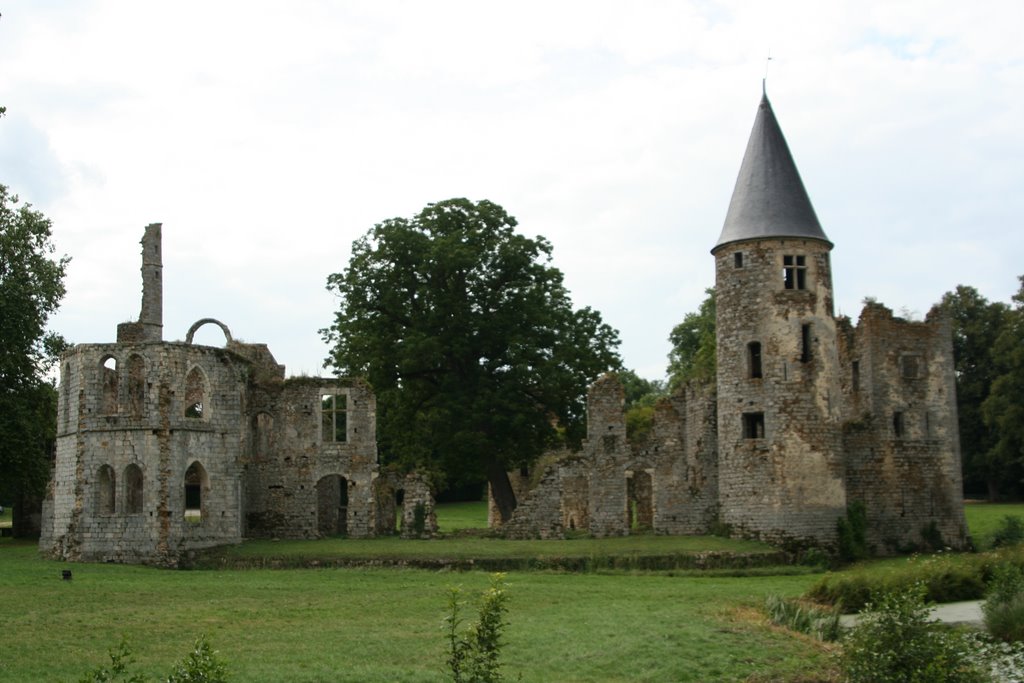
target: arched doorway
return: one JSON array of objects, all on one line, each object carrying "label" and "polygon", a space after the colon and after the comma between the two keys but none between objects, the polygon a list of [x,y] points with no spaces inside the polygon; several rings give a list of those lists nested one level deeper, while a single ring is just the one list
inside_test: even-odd
[{"label": "arched doorway", "polygon": [[627,475],[627,528],[630,533],[653,530],[653,484],[651,475],[647,471],[640,470]]},{"label": "arched doorway", "polygon": [[345,535],[347,531],[348,495],[349,481],[341,475],[327,475],[319,480],[316,485],[317,501],[317,529],[320,534],[326,536]]},{"label": "arched doorway", "polygon": [[186,471],[184,479],[184,515],[187,521],[194,523],[201,522],[206,512],[205,507],[207,494],[209,490],[209,481],[206,469],[197,461],[192,463]]}]

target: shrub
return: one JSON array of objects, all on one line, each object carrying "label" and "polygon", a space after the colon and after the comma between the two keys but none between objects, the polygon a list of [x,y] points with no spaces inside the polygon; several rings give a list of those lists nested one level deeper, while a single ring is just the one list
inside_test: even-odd
[{"label": "shrub", "polygon": [[960,633],[928,621],[922,584],[884,594],[862,614],[860,623],[852,629],[844,641],[840,664],[850,683],[876,683],[880,681],[918,683],[981,683],[990,679],[971,658],[971,643]]},{"label": "shrub", "polygon": [[838,518],[837,523],[838,545],[838,554],[840,559],[846,562],[851,562],[867,558],[869,554],[866,540],[867,518],[865,505],[860,501],[855,501],[848,506],[846,516]]},{"label": "shrub", "polygon": [[993,548],[1014,545],[1021,543],[1024,539],[1024,521],[1020,516],[1012,515],[1006,515],[1001,520],[999,525],[993,533],[991,542]]},{"label": "shrub", "polygon": [[216,653],[205,640],[205,636],[201,636],[194,644],[192,651],[180,662],[176,665],[170,676],[166,679],[166,683],[227,683],[227,670],[224,664],[218,660]]},{"label": "shrub", "polygon": [[504,582],[504,573],[492,574],[490,587],[482,594],[478,612],[478,619],[466,629],[462,629],[463,620],[460,615],[465,603],[461,598],[460,588],[449,589],[449,612],[445,619],[449,647],[447,663],[454,683],[496,683],[502,680],[500,669],[500,652],[504,644],[500,638],[506,624],[505,619],[508,598]]},{"label": "shrub", "polygon": [[108,683],[118,681],[126,683],[144,683],[144,679],[140,674],[128,675],[128,666],[134,664],[134,658],[125,638],[122,639],[118,646],[107,651],[111,661],[109,668],[101,666],[79,679],[79,683]]},{"label": "shrub", "polygon": [[1007,642],[1024,641],[1024,571],[1020,567],[1006,563],[999,565],[993,570],[993,576],[985,602],[982,606],[986,628],[992,636]]},{"label": "shrub", "polygon": [[777,595],[768,595],[765,601],[765,608],[769,618],[774,624],[815,637],[820,640],[831,642],[837,640],[840,633],[839,610],[823,608],[803,603],[797,600],[788,600]]}]

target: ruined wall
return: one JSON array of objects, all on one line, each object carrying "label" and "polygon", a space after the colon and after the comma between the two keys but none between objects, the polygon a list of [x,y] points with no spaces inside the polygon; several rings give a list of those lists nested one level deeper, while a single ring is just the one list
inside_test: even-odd
[{"label": "ruined wall", "polygon": [[[59,389],[57,451],[42,548],[67,559],[172,562],[184,550],[240,541],[240,466],[236,456],[246,437],[240,428],[245,379],[231,354],[219,349],[179,344],[130,343],[78,345],[61,359],[62,376]],[[192,514],[186,515],[186,473],[195,462],[199,478],[198,504]],[[191,414],[189,402],[197,398],[187,387],[189,376],[201,378],[200,414]]]},{"label": "ruined wall", "polygon": [[962,548],[966,543],[966,526],[963,514],[962,487],[951,336],[948,320],[933,310],[926,322],[910,322],[893,317],[892,311],[877,303],[866,304],[853,336],[840,346],[842,364],[849,369],[850,405],[856,405],[844,427],[848,499],[864,502],[868,516],[868,540],[879,553],[930,545],[928,536],[936,530],[947,547]]},{"label": "ruined wall", "polygon": [[541,459],[547,461],[555,460],[545,467],[534,487],[528,487],[529,477],[517,473],[516,478],[521,489],[517,493],[517,506],[511,519],[501,527],[506,538],[518,539],[537,538],[545,539],[564,538],[567,530],[587,530],[588,486],[590,460],[583,454],[563,451],[557,454],[550,454]]},{"label": "ruined wall", "polygon": [[[375,501],[373,481],[377,473],[375,399],[368,385],[360,380],[312,378],[293,378],[282,382],[261,384],[254,389],[248,419],[252,432],[252,445],[245,459],[245,505],[246,537],[307,538],[343,534],[353,538],[373,535],[375,527]],[[334,400],[336,420],[344,414],[344,425],[324,425],[332,411],[325,412],[325,404]]]},{"label": "ruined wall", "polygon": [[[719,489],[722,518],[737,533],[776,542],[832,542],[835,537],[835,519],[845,513],[844,471],[840,438],[839,379],[828,242],[811,239],[764,239],[732,244],[716,251],[717,360],[717,402]],[[783,274],[787,257],[802,264],[801,285],[787,288]]]}]

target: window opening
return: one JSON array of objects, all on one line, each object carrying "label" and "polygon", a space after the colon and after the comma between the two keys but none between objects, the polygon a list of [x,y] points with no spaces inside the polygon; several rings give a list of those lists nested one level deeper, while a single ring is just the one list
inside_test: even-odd
[{"label": "window opening", "polygon": [[860,370],[859,361],[856,360],[852,362],[852,387],[853,391],[859,391],[860,386]]},{"label": "window opening", "polygon": [[194,367],[188,374],[186,378],[185,391],[185,417],[196,419],[200,419],[204,417],[205,408],[204,399],[205,390],[203,374],[198,367]]},{"label": "window opening", "polygon": [[905,434],[905,420],[904,413],[900,411],[893,412],[893,431],[896,438],[902,438]]},{"label": "window opening", "polygon": [[338,394],[323,394],[321,398],[322,418],[322,442],[334,442],[343,443],[347,441],[347,394],[342,393]]},{"label": "window opening", "polygon": [[209,483],[207,473],[198,461],[191,464],[186,471],[184,481],[185,507],[184,515],[187,521],[198,524],[204,518],[204,506],[206,495],[209,489]]},{"label": "window opening", "polygon": [[748,344],[749,372],[749,377],[753,379],[762,378],[762,367],[761,346],[760,342],[752,342]]},{"label": "window opening", "polygon": [[115,475],[112,467],[108,465],[102,465],[98,471],[97,484],[97,510],[100,515],[113,515],[115,512]]},{"label": "window opening", "polygon": [[734,267],[738,269],[743,267],[744,263],[743,254],[742,252],[734,252]]},{"label": "window opening", "polygon": [[763,412],[745,413],[742,415],[743,425],[743,437],[746,439],[760,439],[764,438],[765,425]]},{"label": "window opening", "polygon": [[920,358],[915,355],[904,355],[900,357],[901,375],[903,379],[916,379],[920,377]]},{"label": "window opening", "polygon": [[111,356],[107,356],[102,360],[101,367],[102,378],[103,406],[103,414],[116,414],[118,411],[118,381],[117,362],[115,358]]},{"label": "window opening", "polygon": [[142,472],[139,466],[133,463],[127,466],[124,473],[125,489],[125,512],[128,514],[137,514],[143,512],[143,479]]},{"label": "window opening", "polygon": [[812,334],[812,325],[808,323],[801,326],[801,362],[806,363],[810,361],[812,356],[811,350]]},{"label": "window opening", "polygon": [[803,255],[783,255],[783,277],[785,289],[794,290],[802,290],[806,289],[806,257]]}]

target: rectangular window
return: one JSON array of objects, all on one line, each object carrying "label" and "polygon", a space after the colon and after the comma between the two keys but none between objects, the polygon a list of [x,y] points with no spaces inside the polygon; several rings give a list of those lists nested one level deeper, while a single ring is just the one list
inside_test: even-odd
[{"label": "rectangular window", "polygon": [[756,413],[745,413],[742,415],[743,425],[743,438],[748,439],[763,439],[765,427],[763,411]]},{"label": "rectangular window", "polygon": [[806,363],[810,361],[812,357],[812,328],[811,324],[803,324],[801,327],[801,362]]},{"label": "rectangular window", "polygon": [[783,279],[785,289],[792,290],[802,290],[806,289],[806,257],[803,255],[783,255]]},{"label": "rectangular window", "polygon": [[338,394],[323,394],[321,398],[322,422],[322,441],[326,443],[331,442],[342,443],[347,442],[347,401],[348,397],[346,393]]},{"label": "rectangular window", "polygon": [[893,412],[893,433],[896,438],[902,438],[905,433],[905,424],[904,413],[900,411]]},{"label": "rectangular window", "polygon": [[859,361],[856,360],[852,362],[852,391],[859,391],[860,379],[860,372]]},{"label": "rectangular window", "polygon": [[752,342],[748,344],[749,364],[749,377],[753,379],[762,378],[762,367],[761,346],[760,342]]},{"label": "rectangular window", "polygon": [[743,268],[743,252],[734,252],[734,268]]},{"label": "rectangular window", "polygon": [[902,379],[918,379],[921,375],[921,361],[919,356],[915,355],[904,355],[900,357],[900,370]]}]

